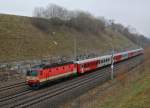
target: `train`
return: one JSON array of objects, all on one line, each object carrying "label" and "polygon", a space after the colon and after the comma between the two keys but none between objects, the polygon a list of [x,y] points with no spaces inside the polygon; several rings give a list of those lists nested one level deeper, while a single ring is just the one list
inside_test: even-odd
[{"label": "train", "polygon": [[29,70],[27,72],[26,77],[26,81],[27,85],[31,87],[32,88],[38,88],[42,85],[49,82],[54,81],[58,79],[62,79],[73,75],[78,75],[76,76],[95,70],[101,68],[105,66],[111,65],[113,63],[111,62],[116,63],[132,58],[136,56],[141,55],[144,53],[144,49],[142,48],[138,48],[138,49],[126,51],[121,52],[107,55],[94,57],[93,58],[81,59],[76,60],[68,62],[62,63],[44,64],[34,66]]}]

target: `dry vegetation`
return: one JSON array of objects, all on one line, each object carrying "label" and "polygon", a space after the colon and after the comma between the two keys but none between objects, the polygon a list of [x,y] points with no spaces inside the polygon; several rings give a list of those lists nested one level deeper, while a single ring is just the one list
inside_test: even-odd
[{"label": "dry vegetation", "polygon": [[[51,5],[46,8],[36,8],[34,12],[36,16],[32,17],[27,17],[8,15],[0,14],[0,62],[5,61],[12,61],[28,59],[33,59],[50,56],[67,55],[73,55],[74,51],[74,40],[76,37],[77,43],[77,54],[89,53],[93,52],[100,53],[105,52],[111,49],[112,45],[117,49],[129,48],[133,48],[137,47],[137,40],[135,36],[139,34],[131,34],[129,28],[125,27],[120,24],[116,24],[112,21],[108,21],[103,18],[99,18],[95,17],[88,13],[80,11],[69,11],[64,8],[55,5]],[[143,40],[145,39],[143,36]]]},{"label": "dry vegetation", "polygon": [[[89,32],[82,32],[72,28],[65,26],[59,26],[51,24],[48,20],[42,19],[24,17],[8,15],[0,15],[0,47],[0,61],[23,60],[21,59],[33,59],[47,56],[68,55],[72,55],[74,52],[74,38],[78,39],[77,40],[77,53],[81,53],[100,52],[106,51],[110,49],[111,42],[113,39],[113,45],[114,43],[116,49],[120,49],[123,47],[127,48],[132,47],[136,47],[136,45],[122,35],[123,34],[113,32],[111,29],[107,29],[107,33],[101,33],[101,35],[99,35]],[[46,32],[41,29],[35,25],[33,23],[33,19],[34,21],[39,20],[42,25],[41,21],[45,20],[46,22],[50,24],[48,33]]]},{"label": "dry vegetation", "polygon": [[[145,59],[144,63],[137,67],[127,74],[119,74],[117,78],[113,81],[108,82],[104,84],[101,86],[97,87],[92,90],[91,90],[79,97],[67,103],[60,107],[61,108],[150,108],[150,103],[149,105],[150,99],[150,75],[150,67],[149,69],[150,63],[150,48],[148,48],[145,52]],[[124,69],[121,71],[125,70],[127,69]]]}]

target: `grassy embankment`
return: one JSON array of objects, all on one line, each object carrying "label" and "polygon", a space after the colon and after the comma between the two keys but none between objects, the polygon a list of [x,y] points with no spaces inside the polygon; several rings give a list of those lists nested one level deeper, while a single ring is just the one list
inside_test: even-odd
[{"label": "grassy embankment", "polygon": [[137,46],[130,41],[130,40],[120,33],[114,31],[108,28],[104,29],[106,30],[100,33],[101,34],[96,34],[79,31],[73,28],[70,28],[66,26],[53,25],[46,20],[42,19],[41,18],[41,22],[43,22],[49,26],[48,32],[46,32],[39,28],[33,24],[33,20],[37,20],[36,18],[24,17],[20,16],[8,15],[0,14],[0,62],[3,61],[12,61],[28,59],[34,59],[42,57],[52,56],[63,55],[73,55],[74,51],[74,38],[78,39],[77,40],[77,53],[85,53],[97,51],[98,52],[104,52],[111,48],[111,44],[113,44],[116,49],[122,49],[122,47],[129,48]]}]

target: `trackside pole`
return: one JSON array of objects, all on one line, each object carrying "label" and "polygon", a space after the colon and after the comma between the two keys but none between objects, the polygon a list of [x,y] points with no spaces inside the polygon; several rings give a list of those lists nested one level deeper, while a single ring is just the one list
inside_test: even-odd
[{"label": "trackside pole", "polygon": [[74,37],[74,61],[76,61],[77,53],[77,48],[76,45],[77,47],[76,41],[76,37]]},{"label": "trackside pole", "polygon": [[114,49],[112,52],[112,56],[111,69],[111,80],[115,79],[114,78]]}]

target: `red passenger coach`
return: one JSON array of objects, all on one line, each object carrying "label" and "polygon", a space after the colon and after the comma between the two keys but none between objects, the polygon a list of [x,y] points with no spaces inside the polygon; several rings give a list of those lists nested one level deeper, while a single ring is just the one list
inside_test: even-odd
[{"label": "red passenger coach", "polygon": [[114,62],[117,62],[121,61],[122,57],[122,54],[115,54],[114,57]]},{"label": "red passenger coach", "polygon": [[126,59],[128,59],[128,52],[123,52],[115,54],[114,55],[114,62],[118,62],[122,61]]},{"label": "red passenger coach", "polygon": [[134,56],[135,52],[132,51],[128,53],[129,57],[130,58]]},{"label": "red passenger coach", "polygon": [[139,55],[144,53],[143,50],[144,52],[143,48],[138,49],[129,51],[128,52],[129,58]]},{"label": "red passenger coach", "polygon": [[99,66],[97,65],[101,63],[100,62],[99,60],[100,60],[98,56],[97,58],[93,58],[79,61],[75,62],[77,63],[77,71],[80,75],[80,73],[84,73],[95,69]]}]

